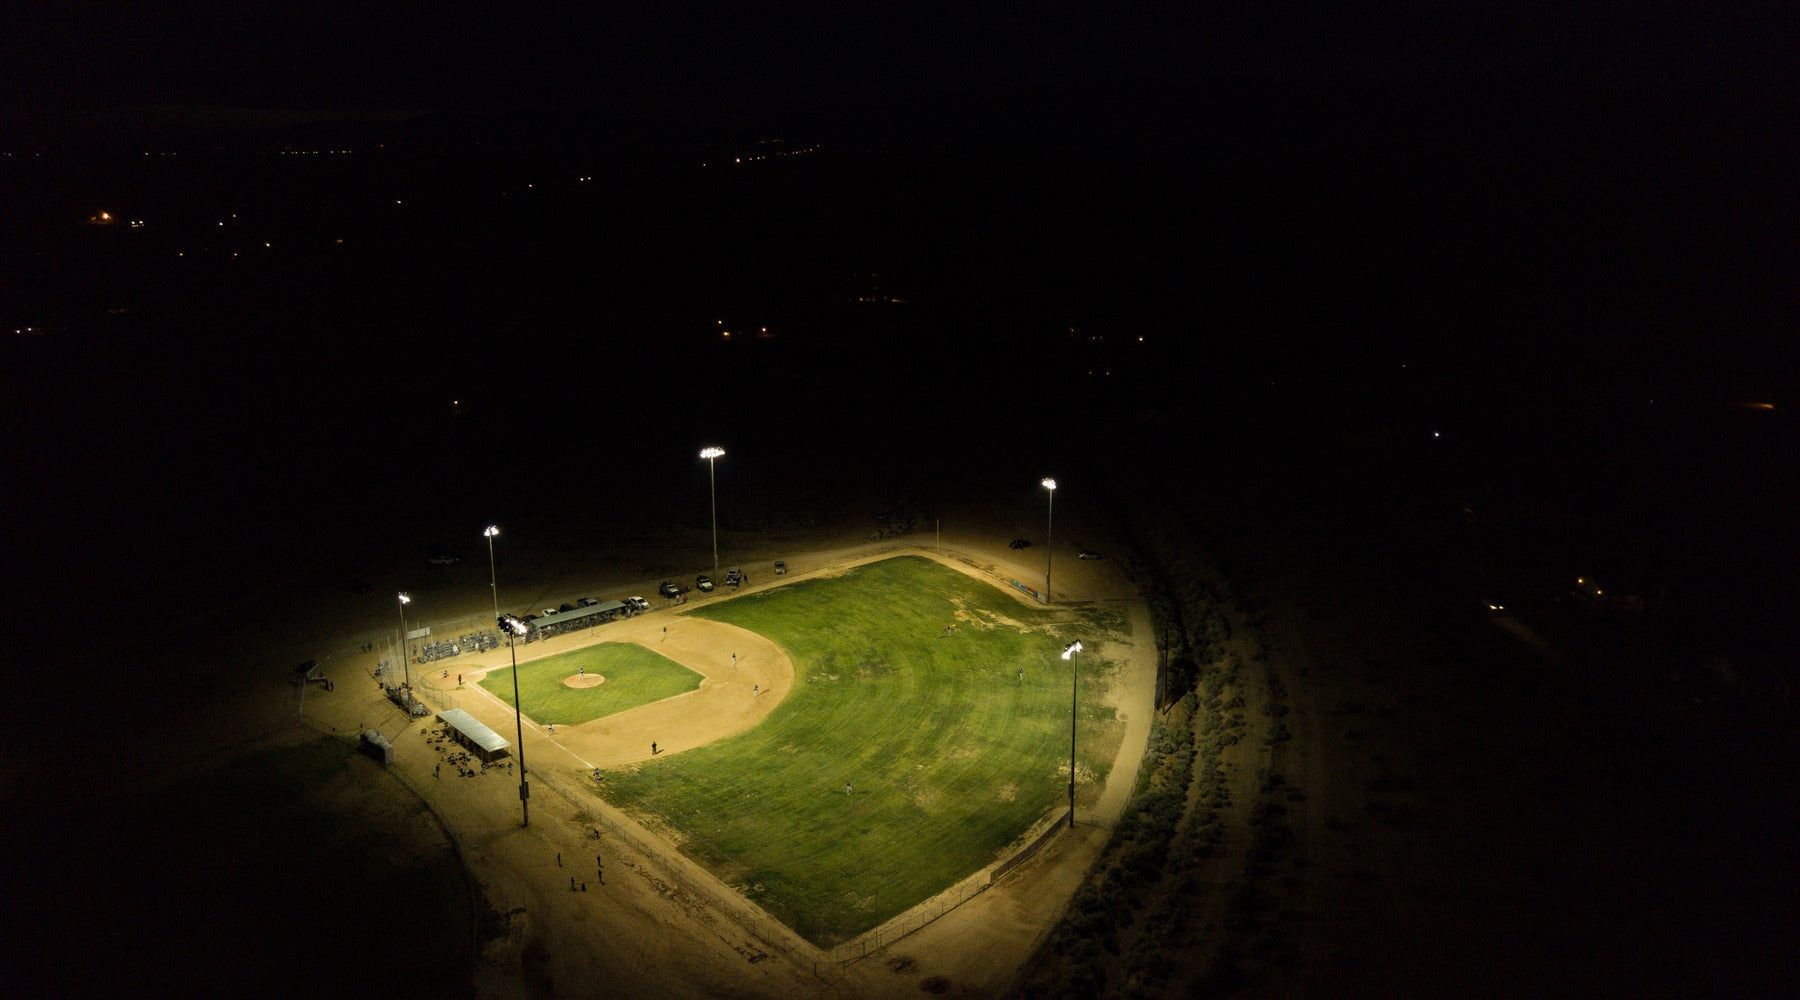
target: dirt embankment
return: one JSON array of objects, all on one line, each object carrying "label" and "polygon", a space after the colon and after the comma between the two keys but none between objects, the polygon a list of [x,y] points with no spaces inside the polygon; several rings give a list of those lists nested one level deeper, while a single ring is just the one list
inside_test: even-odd
[{"label": "dirt embankment", "polygon": [[[1257,616],[1187,537],[1171,549],[1166,538],[1155,546],[1139,546],[1128,559],[1135,577],[1153,583],[1151,601],[1164,642],[1166,710],[1159,722],[1143,767],[1146,778],[1108,848],[1019,989],[1024,996],[1093,995],[1187,996],[1229,990],[1249,979],[1270,979],[1297,962],[1290,907],[1280,901],[1291,895],[1294,812],[1307,796],[1291,786],[1283,770],[1306,751],[1295,745],[1284,665],[1268,653]],[[1156,565],[1140,552],[1177,553],[1177,562]]]}]

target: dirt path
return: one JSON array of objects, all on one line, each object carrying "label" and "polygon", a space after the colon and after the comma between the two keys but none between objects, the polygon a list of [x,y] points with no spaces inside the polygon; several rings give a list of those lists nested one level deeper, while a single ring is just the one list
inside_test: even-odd
[{"label": "dirt path", "polygon": [[[790,693],[795,667],[775,643],[742,629],[686,614],[719,596],[532,645],[531,660],[604,641],[636,641],[703,675],[696,691],[575,727],[528,721],[524,752],[532,770],[531,826],[521,830],[517,775],[498,770],[467,779],[436,768],[441,755],[424,737],[427,720],[405,721],[370,680],[375,653],[332,664],[338,693],[309,701],[307,715],[346,736],[375,719],[395,744],[395,772],[439,813],[495,909],[507,916],[507,936],[491,944],[477,981],[478,995],[633,996],[638,997],[916,995],[924,976],[945,976],[967,997],[1003,994],[1093,864],[1136,779],[1153,710],[1156,661],[1147,612],[1122,574],[1106,563],[1058,575],[1059,600],[1118,602],[1131,622],[1133,642],[1103,644],[1099,652],[1120,663],[1110,694],[1127,731],[1096,809],[1076,832],[1053,838],[1041,853],[987,890],[885,950],[850,965],[817,965],[818,953],[659,839],[599,799],[589,772],[648,760],[653,739],[661,752],[682,752],[754,726]],[[944,553],[885,542],[789,556],[790,574],[760,579],[759,588],[822,575],[906,551],[936,559],[1032,604],[1007,582],[1029,568],[980,550]],[[476,677],[511,664],[503,648],[426,672],[417,681],[429,699],[465,709],[512,740],[513,709],[475,684]],[[898,973],[884,963],[896,954],[912,960]],[[605,866],[605,885],[600,885],[595,854]]]}]

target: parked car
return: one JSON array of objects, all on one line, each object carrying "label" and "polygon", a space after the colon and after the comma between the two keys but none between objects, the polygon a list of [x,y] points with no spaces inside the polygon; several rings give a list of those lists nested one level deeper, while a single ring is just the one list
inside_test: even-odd
[{"label": "parked car", "polygon": [[701,574],[696,577],[696,588],[704,592],[710,592],[714,590],[715,586],[711,577],[705,574]]},{"label": "parked car", "polygon": [[596,606],[600,603],[597,599],[590,597],[584,597],[579,599],[577,603],[582,607],[592,607]]},{"label": "parked car", "polygon": [[1028,539],[1017,538],[1012,540],[1009,547],[1014,550],[1021,550],[1030,547],[1031,543]]},{"label": "parked car", "polygon": [[733,586],[737,586],[743,583],[745,579],[742,569],[738,567],[732,567],[726,570],[725,580],[726,584]]},{"label": "parked car", "polygon": [[681,589],[677,585],[670,581],[662,581],[658,587],[658,592],[661,596],[672,598],[677,596],[681,593]]},{"label": "parked car", "polygon": [[1084,550],[1079,552],[1077,558],[1081,560],[1100,560],[1104,558],[1102,554],[1091,551]]},{"label": "parked car", "polygon": [[558,610],[564,613],[576,610],[574,605],[566,602],[561,604]]},{"label": "parked car", "polygon": [[777,575],[784,575],[787,571],[787,567],[785,562],[780,560],[774,561],[774,573]]},{"label": "parked car", "polygon": [[547,617],[556,615],[559,612],[554,608],[546,608],[542,610],[542,615]]},{"label": "parked car", "polygon": [[638,613],[645,612],[650,610],[650,605],[648,601],[640,596],[632,596],[624,599],[624,602],[632,613]]}]

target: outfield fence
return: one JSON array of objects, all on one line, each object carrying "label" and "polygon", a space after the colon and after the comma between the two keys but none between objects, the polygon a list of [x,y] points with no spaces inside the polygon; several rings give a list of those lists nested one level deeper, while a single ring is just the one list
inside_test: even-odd
[{"label": "outfield fence", "polygon": [[1003,859],[965,878],[947,890],[912,908],[880,926],[831,950],[814,963],[814,974],[828,980],[834,975],[840,975],[849,965],[881,951],[919,930],[972,899],[1036,854],[1061,831],[1068,826],[1070,815],[1065,808],[1039,821],[1032,836],[1019,849]]},{"label": "outfield fence", "polygon": [[[715,879],[670,844],[632,820],[618,816],[610,805],[595,817],[595,828],[626,841],[647,857],[663,859],[656,874],[669,883],[658,891],[677,899],[683,896],[709,901],[760,943],[801,968],[809,968],[824,984],[835,986],[845,978],[851,965],[883,951],[974,898],[1036,854],[1068,825],[1068,811],[1064,807],[1038,821],[1021,847],[1004,858],[968,876],[946,890],[869,931],[831,949],[817,948],[730,886]],[[533,767],[532,780],[548,785],[572,803],[591,798],[606,801],[584,782],[570,782],[567,775]]]},{"label": "outfield fence", "polygon": [[[827,971],[841,972],[833,962],[831,970],[821,969],[820,951],[728,885],[712,877],[674,847],[630,819],[614,813],[609,803],[593,818],[594,828],[628,843],[641,854],[659,861],[654,876],[667,884],[654,886],[659,892],[679,902],[686,898],[711,904],[762,945],[779,954],[801,969],[809,968],[830,983],[837,981],[826,976]],[[570,782],[565,774],[533,766],[530,772],[532,780],[550,787],[569,802],[577,803],[591,799],[606,803],[596,789],[579,780]]]},{"label": "outfield fence", "polygon": [[[654,888],[674,900],[703,901],[738,925],[754,942],[787,959],[797,968],[810,969],[830,993],[848,995],[846,980],[854,964],[880,953],[970,901],[1037,854],[1069,825],[1070,813],[1064,806],[1044,816],[1026,833],[1019,848],[860,936],[825,950],[814,945],[725,882],[719,880],[653,830],[643,827],[608,803],[594,815],[594,829],[621,840],[654,861],[654,871],[638,873],[661,883]],[[396,630],[364,647],[347,647],[320,658],[323,663],[363,656],[375,659],[374,675],[385,684],[400,684],[409,668],[415,679],[436,678],[442,673],[493,665],[461,652],[421,663],[424,645],[459,640],[466,635],[495,632],[491,615],[480,614],[427,623],[410,621],[404,658],[396,645]],[[570,772],[538,766],[531,767],[530,777],[572,802],[605,801],[593,784]],[[434,712],[463,707],[461,694],[453,688],[415,682],[412,693]],[[803,558],[789,561],[789,574],[797,576],[819,568]],[[1034,588],[1007,578],[1012,587],[1030,597],[1042,600]],[[975,565],[959,553],[946,552],[947,556]],[[774,583],[774,576],[759,576],[758,583]],[[499,650],[504,670],[506,652]]]}]

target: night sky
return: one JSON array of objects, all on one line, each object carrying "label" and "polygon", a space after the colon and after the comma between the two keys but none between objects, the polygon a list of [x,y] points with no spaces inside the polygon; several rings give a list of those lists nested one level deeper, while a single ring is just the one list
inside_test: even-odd
[{"label": "night sky", "polygon": [[172,105],[353,109],[588,104],[687,112],[847,104],[933,93],[1072,86],[1124,77],[1186,82],[1223,76],[1300,80],[1538,79],[1609,85],[1716,83],[1770,87],[1793,80],[1795,8],[1784,4],[1730,5],[1672,0],[1608,3],[1537,0],[1499,4],[1308,3],[1103,5],[918,3],[897,5],[688,3],[647,5],[357,4],[288,0],[238,5],[27,2],[10,5],[0,47],[0,93],[11,110]]},{"label": "night sky", "polygon": [[[1560,729],[1519,773],[1558,775],[1570,760],[1600,762],[1559,792],[1495,792],[1496,813],[1427,845],[1450,872],[1487,867],[1445,847],[1531,819],[1596,863],[1581,879],[1503,844],[1565,913],[1536,957],[1564,975],[1590,903],[1630,917],[1662,840],[1711,843],[1740,881],[1717,882],[1706,854],[1679,864],[1667,885],[1717,891],[1712,908],[1671,904],[1665,933],[1694,956],[1633,940],[1619,950],[1707,977],[1717,944],[1785,934],[1772,970],[1794,954],[1792,842],[1800,549],[1800,4],[1665,0],[1303,3],[512,4],[278,0],[207,4],[20,0],[0,8],[0,331],[0,584],[9,605],[43,617],[12,669],[87,676],[205,630],[250,643],[236,608],[276,614],[281,594],[380,612],[446,548],[474,561],[477,525],[675,541],[703,537],[701,445],[725,446],[736,506],[726,531],[773,532],[802,521],[855,537],[878,509],[1039,509],[1038,477],[1055,474],[1071,503],[1124,512],[1161,578],[1182,578],[1189,545],[1237,556],[1292,593],[1373,567],[1367,603],[1420,649],[1417,674],[1370,696],[1315,674],[1322,724],[1369,728],[1361,701],[1454,687],[1470,707],[1415,727],[1422,737]],[[1560,630],[1582,672],[1500,669],[1489,601]],[[35,747],[54,755],[94,720],[90,691],[46,687]],[[1594,615],[1567,591],[1577,572],[1651,604],[1644,618]],[[1750,678],[1730,701],[1700,668],[1728,658]],[[1702,746],[1691,784],[1647,771]],[[0,785],[23,803],[53,798],[0,769]],[[1517,688],[1518,718],[1488,709],[1493,685]],[[1439,642],[1477,668],[1442,683]],[[175,676],[154,692],[169,705],[199,704]],[[1769,882],[1740,859],[1780,844]],[[1482,756],[1471,741],[1432,752],[1448,765]],[[1643,789],[1641,824],[1612,795]],[[365,624],[318,621],[321,637]],[[96,624],[62,623],[93,604]]]}]

